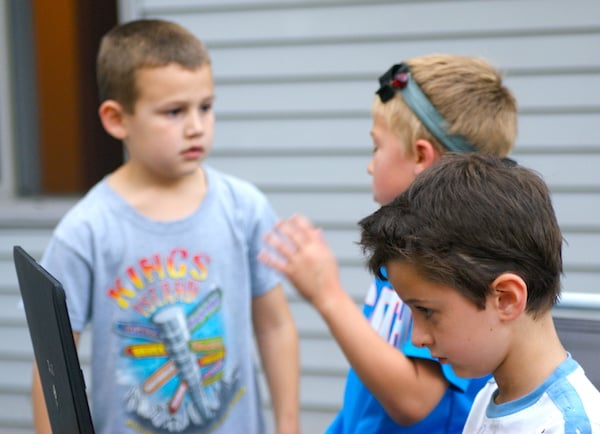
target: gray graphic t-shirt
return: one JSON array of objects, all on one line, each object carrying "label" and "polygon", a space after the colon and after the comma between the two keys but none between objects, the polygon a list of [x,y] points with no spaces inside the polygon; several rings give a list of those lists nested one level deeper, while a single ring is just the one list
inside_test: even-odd
[{"label": "gray graphic t-shirt", "polygon": [[261,434],[264,430],[253,361],[253,339],[251,316],[251,299],[274,287],[280,278],[256,259],[264,233],[275,224],[275,215],[263,194],[250,184],[205,166],[208,184],[206,197],[197,211],[183,220],[165,223],[148,220],[133,209],[102,180],[60,221],[41,262],[65,287],[73,330],[81,332],[89,323],[92,331],[92,368],[91,405],[94,424],[98,434],[133,433],[229,433]]}]

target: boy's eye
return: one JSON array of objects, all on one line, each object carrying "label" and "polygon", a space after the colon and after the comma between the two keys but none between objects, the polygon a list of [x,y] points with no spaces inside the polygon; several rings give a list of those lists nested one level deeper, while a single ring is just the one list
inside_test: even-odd
[{"label": "boy's eye", "polygon": [[204,104],[203,103],[200,107],[200,110],[203,112],[209,112],[212,108],[212,104],[208,103]]},{"label": "boy's eye", "polygon": [[431,309],[424,307],[420,306],[416,306],[415,309],[421,313],[425,318],[429,318],[433,315],[433,311]]},{"label": "boy's eye", "polygon": [[182,109],[180,108],[172,108],[174,109],[170,109],[165,112],[167,116],[176,116],[182,112]]}]

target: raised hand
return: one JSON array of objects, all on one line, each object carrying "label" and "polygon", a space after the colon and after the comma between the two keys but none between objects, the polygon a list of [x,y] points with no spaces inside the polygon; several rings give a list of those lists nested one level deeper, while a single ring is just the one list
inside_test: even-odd
[{"label": "raised hand", "polygon": [[264,237],[268,248],[260,251],[259,258],[262,262],[284,274],[304,298],[318,309],[327,303],[329,295],[341,289],[338,266],[335,258],[324,237],[321,229],[314,226],[305,216],[295,215],[281,221]]}]

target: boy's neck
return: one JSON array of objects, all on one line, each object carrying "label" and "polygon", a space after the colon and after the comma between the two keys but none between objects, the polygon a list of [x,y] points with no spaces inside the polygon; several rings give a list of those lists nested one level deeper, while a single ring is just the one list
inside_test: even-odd
[{"label": "boy's neck", "polygon": [[533,391],[545,381],[566,358],[567,354],[556,332],[551,312],[545,313],[536,319],[527,314],[523,315],[512,332],[512,341],[508,349],[506,358],[493,374],[498,386],[498,394],[495,400],[496,405],[518,399]]},{"label": "boy's neck", "polygon": [[151,220],[160,221],[175,221],[187,217],[197,210],[204,198],[207,190],[206,176],[203,168],[199,167],[194,173],[170,182],[164,182],[157,180],[140,179],[132,168],[125,163],[108,177],[108,184],[128,203],[138,212]]}]

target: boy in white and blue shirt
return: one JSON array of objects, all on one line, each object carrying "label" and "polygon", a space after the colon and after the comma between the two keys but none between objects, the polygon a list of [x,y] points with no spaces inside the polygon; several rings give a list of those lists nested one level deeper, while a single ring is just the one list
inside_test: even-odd
[{"label": "boy in white and blue shirt", "polygon": [[[552,309],[560,295],[560,276],[562,272],[562,236],[553,208],[548,188],[539,175],[512,162],[481,154],[447,154],[440,162],[421,173],[404,193],[360,222],[362,230],[360,245],[368,255],[369,269],[379,277],[388,280],[413,314],[412,344],[428,349],[442,365],[450,365],[459,377],[477,377],[490,372],[494,378],[477,394],[463,430],[464,434],[561,434],[565,433],[600,434],[600,393],[560,342],[553,322]],[[381,268],[386,267],[387,275],[382,275]]]}]

